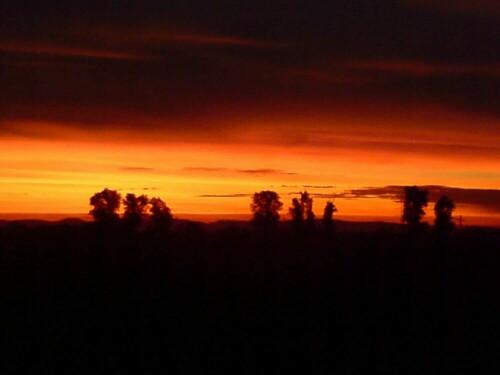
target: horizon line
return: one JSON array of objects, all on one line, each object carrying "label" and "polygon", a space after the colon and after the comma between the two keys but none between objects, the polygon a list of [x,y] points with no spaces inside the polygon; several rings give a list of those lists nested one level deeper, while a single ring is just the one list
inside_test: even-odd
[{"label": "horizon line", "polygon": [[[7,221],[33,220],[54,221],[59,221],[67,219],[77,219],[90,222],[94,221],[91,215],[87,213],[63,213],[51,212],[47,213],[27,212],[10,213],[6,212],[0,212],[0,220]],[[174,219],[198,221],[204,223],[212,223],[225,220],[242,221],[250,221],[253,215],[249,213],[178,213],[173,215]],[[358,222],[373,222],[402,223],[400,216],[390,215],[364,215],[342,214],[335,214],[333,220],[340,220]],[[464,226],[477,226],[500,227],[500,216],[470,215],[461,215],[453,217],[453,221],[458,222],[461,218]],[[422,221],[432,224],[434,217],[431,215],[424,216]],[[292,221],[286,213],[280,216],[280,221],[285,222]],[[321,216],[318,215],[316,220],[321,220]]]}]

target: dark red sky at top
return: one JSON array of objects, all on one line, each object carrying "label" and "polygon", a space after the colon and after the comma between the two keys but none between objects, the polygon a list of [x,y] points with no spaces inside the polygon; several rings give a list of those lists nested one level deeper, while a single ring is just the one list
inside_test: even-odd
[{"label": "dark red sky at top", "polygon": [[3,2],[1,10],[1,31],[0,48],[2,68],[1,112],[4,119],[40,119],[83,123],[90,128],[96,123],[135,123],[141,117],[183,118],[216,117],[251,113],[316,112],[335,110],[341,113],[364,112],[385,113],[416,106],[438,106],[444,110],[467,112],[479,117],[498,117],[498,82],[500,74],[497,43],[500,35],[498,5],[490,1],[458,2],[452,7],[444,6],[449,2],[375,1],[316,2],[294,1],[225,1],[217,2],[191,1],[84,1]]}]

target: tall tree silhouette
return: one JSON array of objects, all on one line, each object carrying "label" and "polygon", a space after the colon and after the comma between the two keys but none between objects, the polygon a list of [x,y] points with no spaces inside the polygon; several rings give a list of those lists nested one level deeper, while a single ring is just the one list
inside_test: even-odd
[{"label": "tall tree silhouette", "polygon": [[313,225],[315,217],[313,210],[313,200],[307,191],[300,193],[300,199],[294,198],[292,201],[292,207],[289,208],[290,215],[292,216],[292,223],[295,225],[302,226],[303,223],[307,223],[309,225]]},{"label": "tall tree silhouette", "polygon": [[128,193],[123,201],[125,208],[123,216],[126,222],[133,227],[140,226],[142,218],[146,212],[147,207],[149,203],[149,198],[145,195],[136,196],[136,194]]},{"label": "tall tree silhouette", "polygon": [[325,206],[323,214],[323,223],[326,228],[331,228],[333,225],[333,214],[339,210],[336,207],[333,202],[329,201],[328,201]]},{"label": "tall tree silhouette", "polygon": [[292,206],[289,208],[289,212],[292,218],[292,220],[291,220],[293,224],[298,225],[302,223],[304,214],[303,212],[303,208],[298,198],[293,198],[292,202]]},{"label": "tall tree silhouette", "polygon": [[452,199],[445,195],[443,195],[436,203],[434,207],[435,216],[435,220],[434,224],[437,232],[444,233],[448,232],[454,229],[455,225],[452,220],[452,216],[454,209],[455,211],[456,206]]},{"label": "tall tree silhouette", "polygon": [[306,191],[302,193],[301,192],[301,197],[300,199],[303,210],[304,219],[308,222],[313,222],[315,218],[315,215],[313,211],[313,200],[307,191]]},{"label": "tall tree silhouette", "polygon": [[166,230],[170,229],[173,220],[170,208],[166,204],[161,198],[154,197],[149,200],[150,207],[151,219],[152,225],[156,228]]},{"label": "tall tree silhouette", "polygon": [[90,204],[94,208],[89,212],[93,217],[97,221],[105,222],[115,220],[119,218],[118,211],[120,207],[121,201],[121,195],[115,190],[111,190],[106,188],[100,192],[95,193],[90,199]]},{"label": "tall tree silhouette", "polygon": [[272,191],[261,191],[254,194],[251,205],[250,205],[253,216],[252,222],[259,226],[267,227],[276,225],[280,217],[279,212],[282,208],[283,204],[280,200],[279,196],[276,192]]},{"label": "tall tree silhouette", "polygon": [[405,198],[403,210],[403,221],[408,224],[408,227],[412,230],[420,228],[422,225],[421,220],[425,213],[424,209],[428,204],[428,191],[419,189],[417,186],[406,186],[405,189]]}]

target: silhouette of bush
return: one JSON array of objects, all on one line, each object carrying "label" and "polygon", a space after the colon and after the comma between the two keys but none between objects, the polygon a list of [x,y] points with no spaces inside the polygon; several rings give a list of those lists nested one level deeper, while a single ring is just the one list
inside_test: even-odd
[{"label": "silhouette of bush", "polygon": [[130,226],[135,227],[139,226],[141,224],[142,218],[146,212],[149,202],[148,196],[144,195],[137,196],[134,194],[128,193],[123,201],[125,208],[123,216],[124,219]]},{"label": "silhouette of bush", "polygon": [[326,228],[331,228],[333,225],[333,214],[339,210],[336,207],[333,202],[329,201],[328,201],[325,206],[323,214],[323,223]]},{"label": "silhouette of bush", "polygon": [[96,221],[105,222],[113,221],[119,219],[118,210],[120,209],[121,199],[121,195],[115,190],[111,190],[106,188],[100,192],[95,193],[90,199],[90,204],[94,208],[89,212],[93,217]]},{"label": "silhouette of bush", "polygon": [[434,226],[435,224],[435,230],[440,233],[444,233],[449,232],[455,228],[455,225],[452,220],[452,216],[454,209],[455,211],[456,206],[452,199],[445,195],[443,195],[436,203],[434,207],[435,217]]},{"label": "silhouette of bush", "polygon": [[425,214],[424,208],[428,206],[428,191],[419,189],[417,186],[406,186],[405,189],[405,198],[403,212],[403,222],[407,223],[410,230],[414,230],[422,227],[421,219]]},{"label": "silhouette of bush", "polygon": [[253,216],[252,222],[259,226],[272,226],[276,225],[280,217],[279,212],[282,208],[283,204],[280,200],[279,196],[276,192],[272,191],[262,191],[254,194],[251,205],[250,205]]}]

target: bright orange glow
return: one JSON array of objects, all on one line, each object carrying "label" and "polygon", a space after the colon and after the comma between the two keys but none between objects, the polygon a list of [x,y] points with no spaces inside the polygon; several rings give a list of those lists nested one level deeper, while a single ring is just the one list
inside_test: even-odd
[{"label": "bright orange glow", "polygon": [[462,216],[467,224],[500,225],[500,141],[497,86],[500,68],[494,57],[497,5],[491,0],[424,1],[404,0],[396,6],[390,2],[381,2],[375,19],[363,4],[328,2],[308,12],[302,6],[264,7],[231,6],[223,10],[207,7],[126,7],[121,11],[105,12],[94,6],[47,8],[47,17],[23,2],[14,2],[4,10],[0,48],[0,215],[29,213],[33,216],[55,214],[86,215],[90,196],[105,188],[163,198],[176,215],[204,219],[248,214],[251,194],[264,189],[280,193],[285,220],[291,200],[306,189],[313,197],[315,214],[320,217],[326,200],[334,198],[339,218],[400,221],[403,185],[426,186],[430,197],[426,220],[433,221],[433,201],[446,192],[457,204],[456,216]]},{"label": "bright orange glow", "polygon": [[[423,152],[417,156],[404,150],[406,142],[397,135],[387,136],[380,134],[378,143],[364,135],[339,131],[338,135],[327,138],[334,146],[323,144],[326,132],[305,143],[279,144],[280,130],[268,135],[258,130],[266,127],[253,126],[254,130],[240,133],[245,142],[237,143],[150,142],[109,136],[117,141],[109,142],[82,136],[77,139],[74,134],[67,134],[67,139],[37,140],[18,137],[0,139],[0,213],[58,213],[79,214],[89,212],[88,197],[104,188],[119,189],[122,194],[129,192],[162,197],[177,216],[216,214],[220,215],[249,214],[250,195],[256,191],[271,189],[280,193],[285,209],[281,216],[287,219],[287,209],[295,193],[306,190],[314,194],[316,214],[320,216],[325,203],[334,193],[371,186],[402,185],[442,185],[466,188],[496,188],[499,184],[499,175],[491,172],[500,170],[497,148],[485,149],[485,153],[493,153],[494,157],[484,158],[482,154],[461,153],[442,146],[439,133],[435,132],[433,141],[423,141]],[[399,221],[401,205],[393,200],[376,198],[354,199],[340,197],[334,199],[340,218],[377,217],[391,221]],[[500,222],[500,215],[481,211],[478,207],[459,206],[455,214],[464,216],[468,223],[486,223],[497,226]],[[432,206],[428,205],[428,221],[433,219]],[[48,130],[54,125],[37,124]],[[386,145],[400,142],[401,148]],[[480,142],[472,137],[467,143]],[[317,135],[323,132],[319,126]],[[451,139],[455,142],[467,140]],[[258,138],[266,140],[258,143]]]}]

